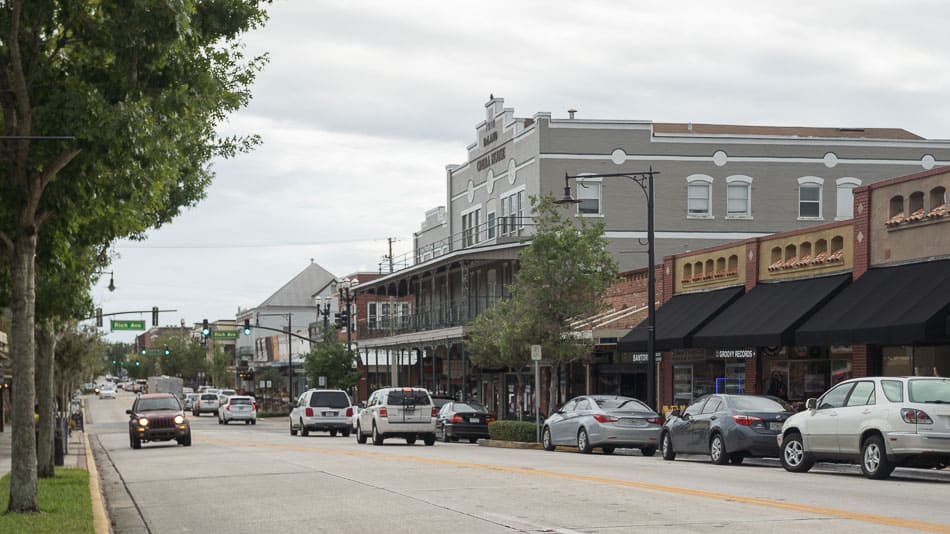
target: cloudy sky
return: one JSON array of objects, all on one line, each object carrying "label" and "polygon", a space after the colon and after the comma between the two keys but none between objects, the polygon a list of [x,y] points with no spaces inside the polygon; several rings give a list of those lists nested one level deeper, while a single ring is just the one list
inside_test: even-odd
[{"label": "cloudy sky", "polygon": [[[463,163],[490,94],[503,98],[519,117],[545,111],[560,119],[575,107],[578,118],[843,127],[901,127],[930,139],[950,139],[950,49],[945,36],[950,18],[950,1],[813,0],[792,2],[568,1],[430,1],[274,0],[267,27],[245,36],[249,53],[268,52],[271,60],[255,84],[253,102],[221,128],[222,133],[258,133],[264,142],[254,153],[212,163],[217,176],[204,201],[142,242],[119,242],[113,268],[117,291],[107,292],[108,275],[96,287],[92,296],[105,311],[177,309],[161,316],[161,325],[233,318],[238,308],[256,306],[309,264],[312,259],[337,276],[377,269],[391,237],[397,254],[408,252],[427,209],[445,204],[445,165]],[[127,341],[135,336],[116,333],[109,339]]]}]

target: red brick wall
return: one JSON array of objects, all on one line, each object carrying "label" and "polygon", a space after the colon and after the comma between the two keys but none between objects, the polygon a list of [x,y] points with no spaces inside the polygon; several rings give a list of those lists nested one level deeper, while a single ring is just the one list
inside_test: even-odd
[{"label": "red brick wall", "polygon": [[745,276],[745,289],[747,293],[750,290],[757,284],[759,276],[758,270],[759,260],[758,256],[760,247],[760,240],[751,240],[746,243],[745,259],[746,263]]},{"label": "red brick wall", "polygon": [[853,248],[854,252],[853,265],[853,279],[857,279],[868,270],[870,259],[870,199],[871,191],[869,187],[854,189],[854,237]]},{"label": "red brick wall", "polygon": [[[641,311],[611,323],[610,328],[632,328],[638,325],[647,318],[648,276],[646,268],[622,273],[620,280],[608,288],[604,299],[609,309],[616,310],[631,308],[645,308]],[[664,277],[664,265],[656,266],[655,275],[657,309],[667,300],[665,288],[667,284],[671,285],[673,277]]]},{"label": "red brick wall", "polygon": [[870,367],[870,353],[867,345],[852,345],[852,377],[863,377],[868,376],[868,372]]}]

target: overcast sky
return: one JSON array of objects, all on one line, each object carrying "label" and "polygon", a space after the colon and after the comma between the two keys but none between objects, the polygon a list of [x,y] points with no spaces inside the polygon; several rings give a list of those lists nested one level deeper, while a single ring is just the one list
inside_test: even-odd
[{"label": "overcast sky", "polygon": [[[117,290],[107,291],[108,275],[94,288],[93,297],[106,313],[159,307],[178,311],[161,315],[161,325],[234,318],[237,308],[255,307],[314,260],[336,276],[377,269],[392,236],[398,254],[408,252],[427,209],[445,204],[445,165],[463,163],[490,94],[500,97],[522,118],[543,110],[564,119],[569,108],[578,109],[577,118],[674,122],[853,127],[900,127],[931,139],[950,139],[950,47],[946,38],[950,9],[947,0],[919,1],[678,2],[674,1],[382,1],[274,0],[266,27],[245,36],[249,53],[269,52],[270,62],[255,82],[253,102],[220,128],[222,133],[259,133],[264,143],[252,153],[213,163],[216,178],[204,201],[142,242],[119,242],[113,268]],[[116,333],[108,339],[128,341],[135,335]]]}]

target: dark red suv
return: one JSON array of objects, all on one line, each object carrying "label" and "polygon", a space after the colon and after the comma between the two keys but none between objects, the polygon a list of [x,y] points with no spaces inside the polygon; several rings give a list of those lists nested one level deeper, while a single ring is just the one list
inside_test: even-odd
[{"label": "dark red suv", "polygon": [[168,393],[142,394],[136,399],[131,409],[125,412],[130,415],[129,430],[130,445],[132,449],[140,449],[143,442],[176,440],[180,446],[191,446],[191,437],[190,424],[184,413],[182,405],[174,395]]}]

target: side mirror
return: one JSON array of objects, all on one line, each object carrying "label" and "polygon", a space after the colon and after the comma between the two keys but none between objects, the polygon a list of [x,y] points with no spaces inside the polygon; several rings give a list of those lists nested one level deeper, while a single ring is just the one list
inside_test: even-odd
[{"label": "side mirror", "polygon": [[691,417],[690,413],[686,412],[684,412],[679,416],[684,420],[689,420]]},{"label": "side mirror", "polygon": [[809,410],[816,410],[818,405],[818,402],[816,398],[809,398],[806,402],[806,409]]},{"label": "side mirror", "polygon": [[681,417],[681,411],[677,409],[670,412],[669,417]]},{"label": "side mirror", "polygon": [[366,408],[366,402],[364,401],[359,403],[359,407],[361,410]]},{"label": "side mirror", "polygon": [[125,412],[125,413],[130,415],[132,414],[132,410],[131,409],[127,409]]}]

